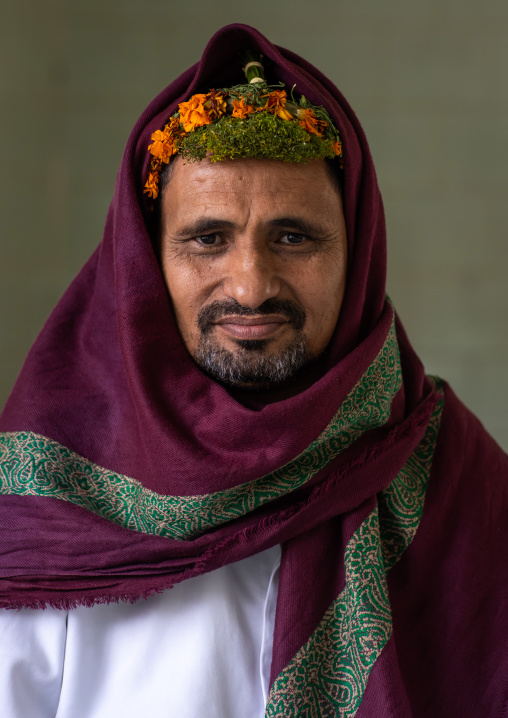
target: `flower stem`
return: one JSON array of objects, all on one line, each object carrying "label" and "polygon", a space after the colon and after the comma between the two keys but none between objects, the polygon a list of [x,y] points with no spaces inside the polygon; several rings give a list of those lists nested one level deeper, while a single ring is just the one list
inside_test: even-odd
[{"label": "flower stem", "polygon": [[242,54],[243,67],[248,83],[263,81],[266,85],[266,81],[264,75],[264,69],[261,63],[262,55],[251,50],[247,50]]}]

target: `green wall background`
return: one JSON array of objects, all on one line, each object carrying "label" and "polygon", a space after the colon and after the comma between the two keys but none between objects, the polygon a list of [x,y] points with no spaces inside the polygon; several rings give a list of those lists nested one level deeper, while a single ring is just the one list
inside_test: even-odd
[{"label": "green wall background", "polygon": [[28,349],[64,289],[99,242],[115,176],[130,129],[145,106],[162,87],[198,59],[209,36],[225,23],[243,22],[257,26],[268,38],[301,54],[327,74],[342,90],[363,122],[375,160],[386,209],[389,244],[389,292],[428,371],[444,376],[503,446],[508,448],[508,349],[507,326],[508,301],[506,224],[508,187],[508,3],[504,0],[377,0],[291,0],[240,2],[106,0],[72,3],[61,0],[25,0],[16,4],[3,2],[0,30],[0,155],[1,161],[0,226],[0,406],[5,401]]}]

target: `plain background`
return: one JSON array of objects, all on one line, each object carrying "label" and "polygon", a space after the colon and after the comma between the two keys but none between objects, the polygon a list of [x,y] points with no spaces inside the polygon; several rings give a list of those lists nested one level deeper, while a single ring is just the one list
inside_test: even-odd
[{"label": "plain background", "polygon": [[337,84],[357,112],[370,143],[386,208],[389,248],[388,291],[428,372],[445,377],[504,447],[508,448],[508,337],[508,243],[506,239],[508,139],[508,3],[504,0],[311,0],[253,0],[245,2],[94,0],[76,4],[62,0],[24,0],[13,4],[3,1],[0,29],[0,148],[1,168],[0,224],[0,407],[6,399],[28,349],[60,295],[99,242],[123,148],[134,122],[153,96],[198,58],[211,34],[225,24],[241,21],[255,26],[277,44],[290,48],[317,66]]}]

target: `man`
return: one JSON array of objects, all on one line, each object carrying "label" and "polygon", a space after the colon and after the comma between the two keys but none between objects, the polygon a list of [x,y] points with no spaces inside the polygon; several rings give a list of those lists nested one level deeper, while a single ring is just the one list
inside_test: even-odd
[{"label": "man", "polygon": [[[229,26],[213,37],[200,62],[157,97],[139,120],[128,143],[102,244],[63,297],[33,348],[1,418],[2,520],[1,606],[1,624],[3,713],[12,717],[140,715],[249,717],[258,716],[501,716],[508,710],[506,522],[508,459],[443,382],[426,377],[385,294],[385,233],[381,202],[371,158],[361,127],[339,92],[313,67],[244,26]],[[237,54],[245,49],[259,53],[244,66],[254,89],[238,89]],[[277,80],[295,91],[283,96]],[[268,83],[263,85],[260,52]]]}]

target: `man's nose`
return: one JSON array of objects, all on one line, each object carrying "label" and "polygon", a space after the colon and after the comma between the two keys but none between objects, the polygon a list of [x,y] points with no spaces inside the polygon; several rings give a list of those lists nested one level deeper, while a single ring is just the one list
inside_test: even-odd
[{"label": "man's nose", "polygon": [[231,254],[227,270],[227,275],[223,283],[223,291],[226,296],[234,299],[243,306],[255,309],[268,299],[278,296],[281,288],[281,282],[276,270],[274,257],[267,247],[263,249],[251,247],[234,250]]}]

